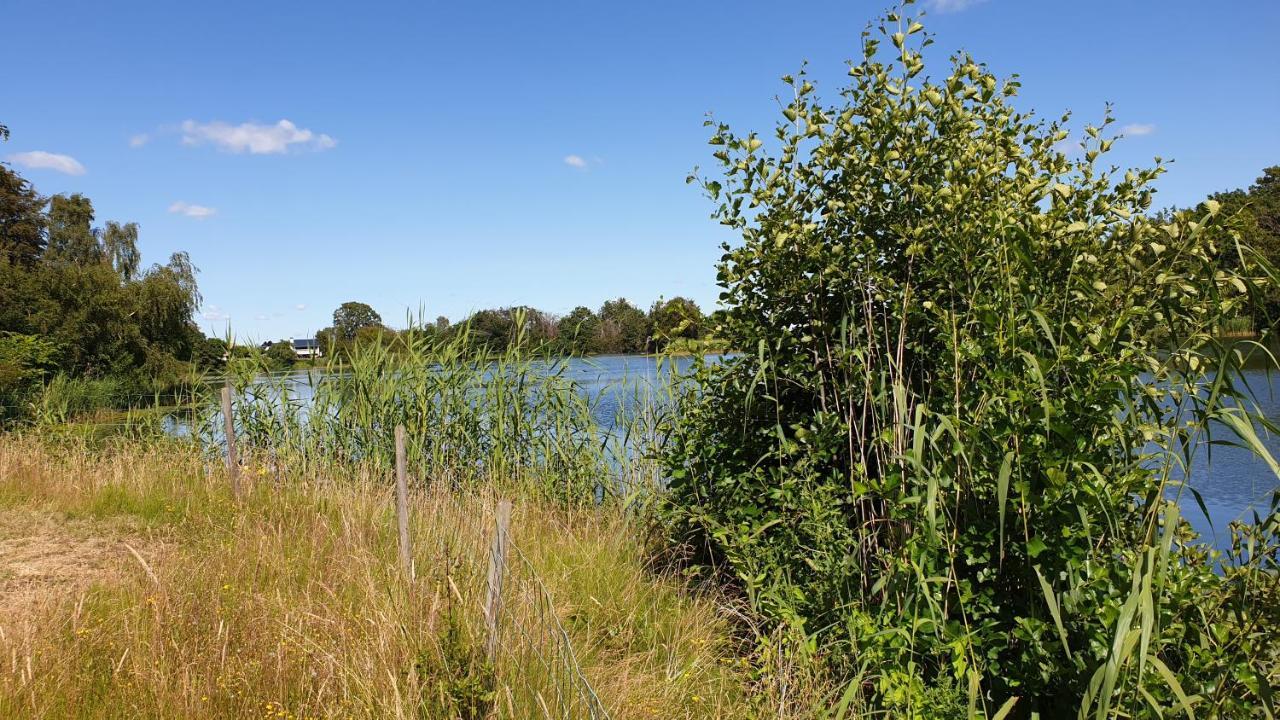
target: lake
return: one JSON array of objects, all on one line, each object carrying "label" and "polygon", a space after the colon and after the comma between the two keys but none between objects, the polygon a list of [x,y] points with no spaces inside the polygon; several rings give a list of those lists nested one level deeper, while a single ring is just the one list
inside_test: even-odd
[{"label": "lake", "polygon": [[[1200,493],[1209,514],[1208,519],[1188,492],[1181,499],[1184,514],[1193,527],[1208,541],[1222,547],[1230,540],[1225,528],[1231,520],[1250,518],[1251,509],[1264,510],[1273,491],[1280,487],[1280,483],[1265,462],[1246,449],[1219,445],[1199,448],[1191,465],[1191,485]],[[692,357],[680,357],[660,360],[654,357],[633,355],[575,358],[567,361],[565,377],[572,380],[595,399],[596,420],[603,426],[609,426],[620,411],[627,412],[646,388],[650,388],[672,371],[684,374],[694,362]],[[1280,422],[1280,373],[1270,373],[1260,369],[1249,369],[1243,372],[1258,406],[1271,421]],[[305,402],[312,393],[308,371],[298,371],[287,376],[292,396]],[[1263,442],[1276,457],[1280,458],[1280,436],[1262,435]],[[1214,439],[1229,439],[1230,432],[1222,428]]]}]

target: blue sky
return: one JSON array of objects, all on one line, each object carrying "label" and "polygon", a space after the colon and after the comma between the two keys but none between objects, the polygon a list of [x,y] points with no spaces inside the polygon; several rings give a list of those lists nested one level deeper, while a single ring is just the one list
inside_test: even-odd
[{"label": "blue sky", "polygon": [[[0,152],[44,193],[83,192],[93,198],[100,220],[138,221],[145,262],[162,261],[175,249],[192,253],[206,302],[198,321],[208,331],[260,338],[310,335],[347,299],[369,302],[395,327],[409,310],[458,318],[477,308],[525,303],[558,313],[622,295],[645,307],[658,296],[688,295],[710,310],[716,297],[714,264],[727,233],[707,217],[712,206],[683,180],[694,165],[710,165],[703,118],[708,111],[738,128],[771,129],[780,77],[807,59],[819,90],[833,98],[864,25],[887,7],[888,2],[726,3],[673,2],[475,3],[224,2],[213,4],[8,0],[0,14],[7,69],[0,86],[0,119],[13,133]],[[929,74],[944,75],[944,54],[964,48],[1001,74],[1020,73],[1024,84],[1019,106],[1052,116],[1072,108],[1079,123],[1100,118],[1108,100],[1130,135],[1112,154],[1120,165],[1147,165],[1156,154],[1176,161],[1160,184],[1162,205],[1192,204],[1209,192],[1248,185],[1265,165],[1280,163],[1280,56],[1273,49],[1280,21],[1279,2],[1048,2],[936,0],[922,3],[938,42]]]}]

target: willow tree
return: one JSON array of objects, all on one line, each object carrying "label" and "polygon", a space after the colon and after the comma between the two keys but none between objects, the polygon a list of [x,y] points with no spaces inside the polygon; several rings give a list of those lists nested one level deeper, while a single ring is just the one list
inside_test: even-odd
[{"label": "willow tree", "polygon": [[[1104,163],[1114,141],[1109,118],[1071,137],[1067,116],[1048,122],[1015,108],[1018,78],[1002,80],[966,54],[953,55],[944,78],[927,75],[922,50],[933,42],[918,21],[893,14],[863,35],[863,52],[835,103],[823,103],[804,72],[782,78],[788,90],[773,134],[742,133],[710,120],[717,176],[692,176],[718,205],[714,216],[742,237],[726,245],[717,273],[727,311],[719,328],[740,356],[700,370],[700,388],[685,397],[666,452],[671,491],[665,499],[673,533],[707,566],[722,569],[764,614],[805,632],[866,703],[908,714],[950,716],[974,707],[1054,717],[1087,709],[1102,716],[1217,703],[1218,711],[1265,702],[1277,669],[1251,619],[1226,612],[1232,602],[1255,602],[1275,576],[1249,571],[1235,587],[1213,573],[1178,512],[1175,468],[1213,418],[1257,444],[1231,372],[1240,355],[1214,346],[1213,330],[1260,294],[1265,269],[1219,225],[1216,206],[1163,223],[1147,216],[1163,164],[1122,172]],[[1222,242],[1240,259],[1230,270],[1216,263]]]}]

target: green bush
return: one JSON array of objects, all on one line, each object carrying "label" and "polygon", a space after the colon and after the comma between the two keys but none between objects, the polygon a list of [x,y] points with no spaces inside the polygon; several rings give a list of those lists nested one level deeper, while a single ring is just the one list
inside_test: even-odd
[{"label": "green bush", "polygon": [[[1213,334],[1260,296],[1270,272],[1218,221],[1216,203],[1164,223],[1148,217],[1159,166],[1120,173],[1105,166],[1110,119],[1082,131],[1077,152],[1065,149],[1067,117],[1048,123],[1013,108],[1017,79],[1001,81],[965,54],[954,56],[944,79],[925,76],[921,50],[932,42],[918,22],[892,14],[864,39],[864,52],[837,104],[822,105],[804,74],[784,78],[789,99],[772,139],[715,124],[711,142],[724,177],[699,181],[719,206],[714,217],[741,233],[717,268],[727,310],[718,331],[741,356],[700,367],[698,389],[685,395],[668,443],[666,512],[675,539],[690,546],[694,562],[723,570],[763,614],[810,635],[835,670],[862,679],[851,689],[895,716],[949,717],[973,708],[991,714],[1126,717],[1197,711],[1238,718],[1269,706],[1278,660],[1260,636],[1257,616],[1275,612],[1275,573],[1258,567],[1267,554],[1242,556],[1223,576],[1180,518],[1172,472],[1213,421],[1236,431],[1237,440],[1261,450],[1242,394],[1233,385],[1238,354],[1215,348]],[[1240,259],[1228,270],[1215,263],[1223,246]],[[968,709],[937,701],[958,696]]]},{"label": "green bush", "polygon": [[266,359],[274,368],[291,368],[297,361],[297,356],[290,342],[286,341],[278,341],[270,345],[264,354]]},{"label": "green bush", "polygon": [[43,379],[55,368],[59,354],[57,346],[46,338],[9,332],[0,332],[0,426],[26,418],[29,414],[31,401],[39,391]]}]

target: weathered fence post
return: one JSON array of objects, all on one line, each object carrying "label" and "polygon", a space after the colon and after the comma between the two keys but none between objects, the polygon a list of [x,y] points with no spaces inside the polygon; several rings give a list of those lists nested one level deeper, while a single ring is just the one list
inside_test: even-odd
[{"label": "weathered fence post", "polygon": [[396,425],[395,430],[395,459],[397,506],[400,560],[405,575],[410,581],[414,580],[414,570],[410,542],[405,437],[405,430],[403,425]]},{"label": "weathered fence post", "polygon": [[487,587],[487,595],[485,607],[485,620],[488,634],[486,650],[489,661],[495,662],[499,635],[499,622],[502,600],[502,588],[509,533],[511,510],[511,501],[503,499],[497,504],[495,531],[491,548]]},{"label": "weathered fence post", "polygon": [[233,413],[232,406],[232,392],[230,380],[228,379],[222,390],[222,410],[224,418],[224,431],[227,450],[226,458],[227,468],[230,477],[233,494],[238,500],[241,493],[239,477],[239,464],[237,455]]}]

